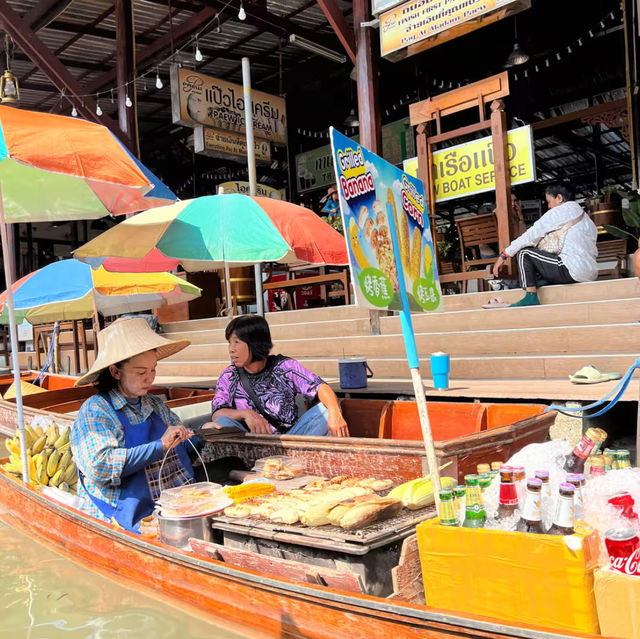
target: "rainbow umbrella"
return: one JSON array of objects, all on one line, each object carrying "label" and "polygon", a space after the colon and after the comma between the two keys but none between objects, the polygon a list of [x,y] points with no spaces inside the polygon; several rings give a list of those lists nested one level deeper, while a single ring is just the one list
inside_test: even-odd
[{"label": "rainbow umbrella", "polygon": [[106,127],[79,119],[0,106],[0,228],[6,285],[8,293],[6,302],[12,348],[12,361],[16,383],[16,399],[24,482],[29,482],[29,476],[24,433],[24,418],[21,398],[17,332],[13,310],[10,246],[6,228],[6,222],[18,223],[41,221],[94,219],[110,214],[118,215],[137,211],[148,207],[143,197],[153,186],[112,133]]},{"label": "rainbow umbrella", "polygon": [[[101,268],[93,272],[89,265],[70,259],[53,263],[22,278],[14,290],[14,307],[17,321],[26,320],[33,324],[92,318],[95,310],[105,316],[110,316],[152,309],[163,305],[189,301],[200,296],[201,289],[170,273],[110,273]],[[0,295],[0,323],[7,323],[6,291]]]},{"label": "rainbow umbrella", "polygon": [[156,263],[170,269],[179,262],[186,271],[210,270],[227,265],[248,265],[263,262],[325,264],[343,265],[349,263],[344,237],[310,210],[287,202],[264,197],[256,197],[237,194],[222,194],[181,201],[169,206],[153,208],[124,221],[74,251],[75,257],[96,267],[103,264],[109,270],[126,270],[132,267],[130,260],[154,259]]}]

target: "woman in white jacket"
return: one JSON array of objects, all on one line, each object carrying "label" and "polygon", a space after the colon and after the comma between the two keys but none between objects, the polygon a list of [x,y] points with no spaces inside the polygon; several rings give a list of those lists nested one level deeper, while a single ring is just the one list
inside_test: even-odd
[{"label": "woman in white jacket", "polygon": [[[597,230],[595,225],[577,202],[573,201],[573,195],[567,186],[561,185],[551,185],[546,190],[546,198],[549,209],[537,222],[503,250],[492,268],[495,278],[506,259],[516,256],[521,283],[526,292],[525,296],[511,307],[539,305],[536,282],[541,279],[551,284],[561,284],[590,281],[595,280],[598,272],[596,260],[597,254],[596,242],[597,238]],[[545,236],[571,222],[574,222],[567,231],[561,251],[556,255],[534,247]]]}]

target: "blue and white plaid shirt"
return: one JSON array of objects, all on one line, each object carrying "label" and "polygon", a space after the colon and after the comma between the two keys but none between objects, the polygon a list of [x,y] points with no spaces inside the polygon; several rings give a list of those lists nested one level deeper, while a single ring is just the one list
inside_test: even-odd
[{"label": "blue and white plaid shirt", "polygon": [[[157,396],[150,394],[141,397],[140,407],[133,408],[118,390],[110,390],[110,396],[113,406],[100,395],[91,396],[81,407],[70,434],[70,442],[74,460],[79,470],[83,474],[86,488],[96,497],[115,506],[119,498],[122,471],[126,460],[126,448],[124,448],[124,432],[116,411],[122,409],[132,424],[137,424],[147,420],[154,410],[167,425],[176,425],[180,423],[178,416],[165,406],[162,400]],[[82,484],[78,481],[78,495],[81,500],[81,507],[84,512],[99,519],[108,520],[91,500],[84,490]]]}]

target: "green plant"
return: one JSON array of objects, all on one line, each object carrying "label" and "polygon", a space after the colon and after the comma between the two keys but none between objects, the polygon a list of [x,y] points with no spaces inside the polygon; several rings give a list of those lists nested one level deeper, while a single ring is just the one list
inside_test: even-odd
[{"label": "green plant", "polygon": [[438,256],[442,259],[450,258],[453,247],[453,243],[446,241],[437,241],[437,248]]},{"label": "green plant", "polygon": [[640,244],[640,238],[629,232],[612,225],[603,225],[604,230],[611,235],[620,239],[632,238],[633,239]]}]

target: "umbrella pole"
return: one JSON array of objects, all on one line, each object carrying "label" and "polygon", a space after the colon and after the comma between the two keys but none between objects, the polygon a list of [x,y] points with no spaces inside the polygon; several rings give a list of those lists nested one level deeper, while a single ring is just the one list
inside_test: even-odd
[{"label": "umbrella pole", "polygon": [[25,429],[19,364],[17,327],[15,319],[12,285],[11,263],[10,256],[13,248],[9,245],[1,189],[0,190],[0,229],[7,296],[6,304],[8,314],[13,372],[14,376],[15,394],[17,409],[19,440],[22,465],[22,476],[25,484],[29,484],[29,472],[25,434]]},{"label": "umbrella pole", "polygon": [[[408,363],[409,365],[423,439],[424,446],[436,505],[440,515],[440,504],[439,491],[441,486],[439,470],[434,446],[425,393],[419,366],[419,360],[406,289],[394,212],[391,204],[387,204],[387,217],[391,234],[398,279],[402,308],[400,316]],[[405,215],[404,210],[400,214]]]},{"label": "umbrella pole", "polygon": [[[248,177],[249,177],[250,195],[255,197],[257,194],[257,183],[255,159],[255,153],[251,88],[250,62],[248,57],[242,57],[242,64],[243,87],[245,110],[245,122],[247,149]],[[257,314],[264,315],[264,308],[262,282],[261,264],[254,264],[254,273],[256,293]]]},{"label": "umbrella pole", "polygon": [[224,264],[224,270],[225,294],[227,309],[230,309],[230,313],[226,312],[228,316],[233,317],[234,313],[233,308],[233,301],[231,292],[230,277],[230,271],[229,267],[227,263]]}]

